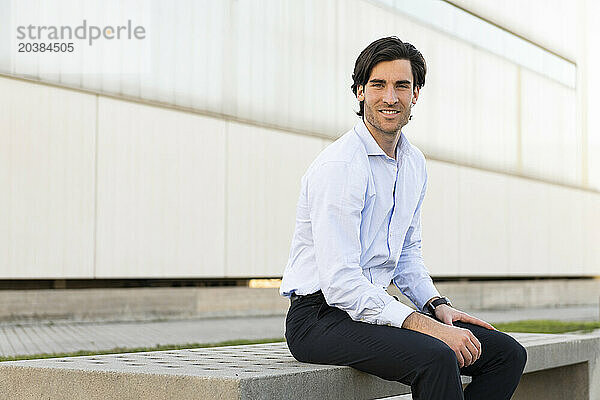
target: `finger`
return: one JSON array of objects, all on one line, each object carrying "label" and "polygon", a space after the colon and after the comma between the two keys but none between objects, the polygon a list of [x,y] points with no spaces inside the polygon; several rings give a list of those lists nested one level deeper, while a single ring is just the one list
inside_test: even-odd
[{"label": "finger", "polygon": [[482,354],[483,350],[481,346],[481,342],[473,334],[473,338],[472,336],[471,341],[477,350],[477,358],[481,357],[481,352]]},{"label": "finger", "polygon": [[473,342],[469,341],[466,345],[467,348],[472,355],[473,357],[471,361],[471,363],[475,363],[479,358],[480,356],[480,352],[476,346]]},{"label": "finger", "polygon": [[473,356],[469,350],[467,346],[465,346],[461,348],[461,355],[463,356],[464,362],[464,366],[466,367],[472,364],[473,360]]},{"label": "finger", "polygon": [[476,348],[479,355],[478,357],[478,359],[482,352],[482,346],[480,342],[476,336],[471,332],[469,330],[470,335],[470,339],[473,344]]},{"label": "finger", "polygon": [[463,368],[465,364],[464,359],[460,351],[455,351],[455,352],[459,365],[460,368]]},{"label": "finger", "polygon": [[469,315],[465,313],[461,313],[458,320],[476,325],[492,330],[498,330],[490,324],[475,317]]}]

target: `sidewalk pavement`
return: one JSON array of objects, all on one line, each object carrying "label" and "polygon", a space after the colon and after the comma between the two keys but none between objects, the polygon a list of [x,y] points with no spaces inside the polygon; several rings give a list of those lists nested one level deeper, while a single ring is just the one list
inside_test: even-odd
[{"label": "sidewalk pavement", "polygon": [[[247,339],[254,340],[270,338],[284,338],[285,315],[261,317],[211,318],[179,320],[133,322],[90,322],[56,321],[20,322],[0,322],[0,357],[49,353],[68,353],[82,350],[93,351],[109,350],[117,348],[153,347],[157,345],[180,345],[196,343],[212,343],[232,340]],[[492,323],[532,319],[548,319],[594,321],[599,319],[599,311],[597,306],[549,308],[498,311],[494,310],[469,312],[473,315]],[[593,333],[600,336],[600,330]]]}]

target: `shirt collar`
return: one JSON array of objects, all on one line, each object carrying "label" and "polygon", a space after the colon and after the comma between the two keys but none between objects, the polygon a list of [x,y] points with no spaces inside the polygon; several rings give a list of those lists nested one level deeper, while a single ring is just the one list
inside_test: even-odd
[{"label": "shirt collar", "polygon": [[[370,133],[363,120],[362,119],[355,125],[354,129],[364,146],[368,155],[379,155],[388,156],[381,148]],[[401,136],[398,144],[396,148],[395,154],[397,162],[400,154],[406,152],[409,147],[409,142],[405,136],[401,131]]]}]

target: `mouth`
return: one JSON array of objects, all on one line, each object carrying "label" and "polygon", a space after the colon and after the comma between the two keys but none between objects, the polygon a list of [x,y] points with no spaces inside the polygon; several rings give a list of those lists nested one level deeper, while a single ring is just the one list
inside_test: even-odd
[{"label": "mouth", "polygon": [[377,110],[386,117],[389,118],[393,118],[397,116],[400,112],[399,110],[388,109],[385,109],[381,110]]}]

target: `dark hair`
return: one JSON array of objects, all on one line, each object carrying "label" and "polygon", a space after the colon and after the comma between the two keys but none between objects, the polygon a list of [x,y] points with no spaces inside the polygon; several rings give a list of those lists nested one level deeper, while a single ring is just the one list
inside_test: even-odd
[{"label": "dark hair", "polygon": [[[376,40],[370,44],[361,52],[356,61],[354,71],[352,75],[353,82],[351,89],[356,97],[358,85],[366,85],[370,76],[372,70],[377,63],[384,61],[389,61],[406,59],[410,61],[413,78],[413,87],[421,88],[425,85],[426,64],[422,55],[412,44],[405,42],[394,36],[390,36]],[[364,101],[360,101],[360,109],[356,114],[362,117],[364,112]]]}]

